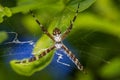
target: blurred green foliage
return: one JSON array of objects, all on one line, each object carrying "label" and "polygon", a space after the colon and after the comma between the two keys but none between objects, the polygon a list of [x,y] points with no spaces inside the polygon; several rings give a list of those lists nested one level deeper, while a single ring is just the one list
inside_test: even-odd
[{"label": "blurred green foliage", "polygon": [[[8,26],[8,28],[12,31],[14,31],[24,36],[26,35],[29,36],[41,37],[41,31],[36,23],[29,13],[29,9],[33,10],[38,19],[40,20],[43,25],[47,27],[50,32],[52,32],[53,28],[56,27],[60,28],[63,32],[66,29],[69,24],[69,22],[73,17],[74,16],[77,5],[78,2],[81,1],[80,10],[78,11],[84,11],[80,13],[79,14],[77,18],[72,31],[66,40],[69,44],[73,46],[76,51],[78,51],[81,63],[85,66],[88,72],[88,74],[86,75],[77,70],[73,71],[74,75],[70,75],[69,78],[71,80],[119,80],[120,78],[120,68],[119,70],[120,64],[120,13],[120,9],[119,11],[120,5],[120,1],[118,0],[97,0],[90,8],[89,6],[96,0],[57,0],[59,1],[53,0],[14,0],[13,2],[6,0],[7,1],[1,0],[3,1],[0,1],[1,5],[0,10],[0,23],[1,21],[0,30],[5,30],[1,27],[4,25]],[[33,80],[33,79],[40,80],[38,79],[49,80],[53,80],[49,75],[52,73],[47,73],[41,71],[38,76],[32,76],[32,79],[28,78],[21,77],[15,73],[9,74],[8,77],[5,77],[6,73],[9,73],[9,70],[4,67],[4,65],[1,65],[0,72],[0,79],[3,80],[13,79],[13,77],[18,80],[21,79],[28,80],[26,79]],[[38,41],[36,45],[40,47],[39,43],[40,44],[44,43],[43,41],[39,40]],[[2,42],[7,39],[5,38],[0,38],[0,42]],[[8,16],[7,21],[5,16]],[[6,10],[5,8],[7,8],[7,12]],[[48,78],[46,79],[46,75]],[[86,10],[84,9],[89,8]],[[9,15],[5,14],[8,13]],[[46,45],[49,46],[49,44]],[[34,50],[37,51],[37,49]],[[4,17],[4,22],[3,20]],[[1,32],[0,35],[1,37]],[[20,77],[19,79],[17,78]]]},{"label": "blurred green foliage", "polygon": [[4,21],[3,20],[2,18],[5,16],[10,17],[11,16],[11,12],[9,8],[5,7],[4,7],[0,5],[0,22]]},{"label": "blurred green foliage", "polygon": [[7,39],[7,37],[8,37],[6,32],[2,31],[0,33],[0,43],[1,43]]}]

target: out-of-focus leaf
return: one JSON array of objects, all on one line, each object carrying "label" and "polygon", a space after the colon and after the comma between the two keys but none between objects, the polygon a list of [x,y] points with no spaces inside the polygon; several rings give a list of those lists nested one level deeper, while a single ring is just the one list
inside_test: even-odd
[{"label": "out-of-focus leaf", "polygon": [[80,7],[79,10],[80,11],[82,11],[86,9],[96,1],[97,0],[70,0],[68,3],[68,8],[71,10],[76,10],[76,9],[78,5],[79,2],[80,4],[80,6],[78,7]]},{"label": "out-of-focus leaf", "polygon": [[[59,10],[60,8],[61,11],[60,7],[63,6],[63,2],[62,4],[61,0],[56,1],[52,3],[48,3],[51,1],[46,0],[48,1],[41,1],[37,0],[39,1],[31,0],[33,1],[19,1],[21,2],[18,1],[17,5],[19,6],[13,7],[11,9],[13,13],[23,12],[26,13],[24,12],[29,12],[29,10],[38,9],[42,9],[44,8],[49,9],[47,8],[51,9],[49,8],[53,9],[51,8],[56,8]],[[58,9],[58,8],[59,8],[59,9]]]},{"label": "out-of-focus leaf", "polygon": [[[14,13],[23,12],[27,12],[32,9],[36,9],[39,8],[37,9],[42,8],[50,8],[48,9],[52,8],[50,9],[55,8],[58,10],[59,10],[63,11],[64,9],[64,5],[66,9],[66,5],[70,10],[75,10],[78,4],[79,3],[80,3],[80,7],[79,11],[82,11],[86,9],[97,0],[71,0],[64,2],[63,0],[59,0],[55,1],[56,0],[48,1],[50,0],[43,1],[45,0],[39,1],[40,0],[36,1],[31,1],[19,0],[17,4],[19,6],[11,8],[12,12]],[[63,8],[60,8],[61,7]]]},{"label": "out-of-focus leaf", "polygon": [[10,17],[12,14],[11,10],[9,9],[11,8],[5,7],[4,7],[0,5],[0,24],[3,20],[4,15],[5,16]]},{"label": "out-of-focus leaf", "polygon": [[8,37],[6,32],[2,31],[0,33],[0,43],[1,43],[7,39],[7,37]]},{"label": "out-of-focus leaf", "polygon": [[120,58],[116,58],[114,59],[108,64],[103,66],[100,70],[100,74],[102,77],[109,78],[113,78],[117,76],[120,76]]},{"label": "out-of-focus leaf", "polygon": [[[91,30],[94,30],[109,34],[116,36],[120,38],[120,31],[119,24],[117,24],[113,22],[108,21],[104,19],[98,17],[94,15],[88,13],[86,14],[82,14],[78,16],[76,21],[75,24],[75,28],[74,26],[75,29],[73,30],[84,29],[82,28],[89,30],[87,29]],[[86,22],[87,20],[87,24]]]},{"label": "out-of-focus leaf", "polygon": [[[34,33],[39,35],[39,34],[41,31],[39,26],[35,21],[32,17],[31,19],[32,15],[28,16],[25,16],[22,21],[22,22],[24,26],[31,34],[32,35],[34,35]],[[32,24],[31,25],[31,23],[32,23]]]},{"label": "out-of-focus leaf", "polygon": [[84,74],[80,72],[76,75],[77,77],[77,79],[75,80],[94,80],[93,77],[92,73],[90,71],[88,72],[87,70],[87,74]]},{"label": "out-of-focus leaf", "polygon": [[100,11],[100,15],[101,14],[105,17],[112,20],[117,20],[119,17],[119,13],[114,3],[114,1],[110,0],[97,0],[96,3],[96,7],[95,8]]}]

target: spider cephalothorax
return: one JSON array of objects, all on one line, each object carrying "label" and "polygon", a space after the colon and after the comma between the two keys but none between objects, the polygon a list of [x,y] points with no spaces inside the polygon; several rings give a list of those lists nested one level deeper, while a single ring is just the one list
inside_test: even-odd
[{"label": "spider cephalothorax", "polygon": [[78,3],[78,9],[77,7],[76,13],[72,20],[71,21],[69,26],[63,34],[62,35],[60,29],[56,28],[54,29],[52,34],[53,34],[52,36],[39,21],[32,12],[31,10],[31,12],[36,21],[39,25],[42,31],[50,38],[56,43],[52,45],[54,46],[52,46],[48,48],[40,54],[37,56],[31,57],[33,58],[28,59],[28,61],[20,61],[15,63],[19,63],[32,62],[41,58],[42,57],[43,57],[48,54],[48,53],[54,49],[61,49],[65,50],[65,51],[67,55],[73,62],[75,64],[79,70],[84,71],[83,67],[79,61],[75,56],[62,42],[63,39],[64,41],[64,38],[71,32],[73,25],[73,24],[76,19],[78,13],[79,5]]},{"label": "spider cephalothorax", "polygon": [[58,28],[54,28],[53,33],[53,35],[60,35],[61,33],[60,29]]}]

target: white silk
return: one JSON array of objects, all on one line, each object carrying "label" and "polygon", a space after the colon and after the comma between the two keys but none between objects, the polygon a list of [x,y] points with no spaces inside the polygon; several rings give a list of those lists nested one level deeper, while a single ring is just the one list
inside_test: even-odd
[{"label": "white silk", "polygon": [[55,45],[56,49],[60,49],[62,47],[62,43],[56,43]]}]

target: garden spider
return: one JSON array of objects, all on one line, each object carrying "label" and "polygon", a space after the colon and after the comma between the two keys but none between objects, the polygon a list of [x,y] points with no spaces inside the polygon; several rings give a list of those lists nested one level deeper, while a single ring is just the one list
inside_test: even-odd
[{"label": "garden spider", "polygon": [[40,54],[37,56],[32,56],[34,57],[27,59],[29,60],[19,61],[15,63],[21,63],[32,62],[38,60],[42,57],[44,56],[54,49],[57,49],[55,50],[60,49],[64,49],[65,50],[68,57],[70,58],[80,71],[84,71],[84,69],[80,62],[79,61],[75,56],[62,42],[65,38],[70,32],[72,30],[73,24],[75,21],[78,14],[79,4],[78,5],[75,16],[74,16],[72,21],[70,21],[70,25],[69,26],[63,34],[61,34],[61,31],[57,28],[56,27],[53,31],[53,32],[52,36],[39,21],[35,16],[32,11],[30,11],[32,15],[35,19],[38,24],[43,32],[45,34],[55,42],[56,43],[52,46],[48,48]]}]

